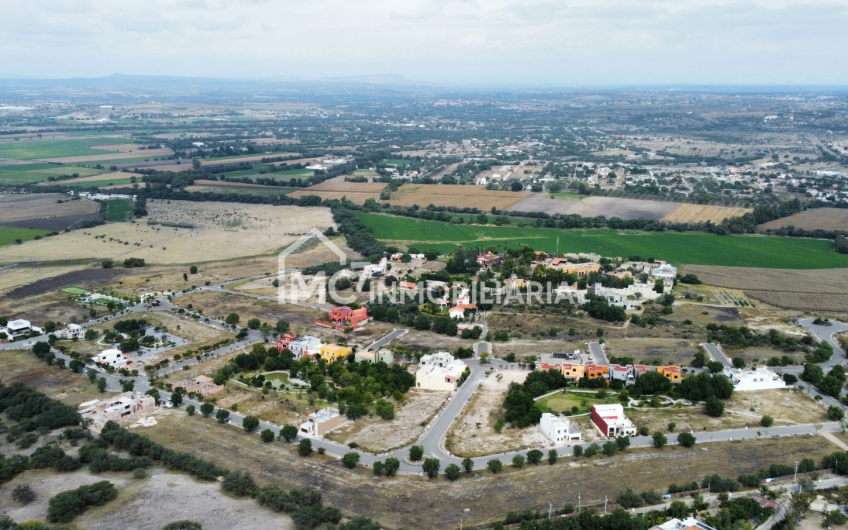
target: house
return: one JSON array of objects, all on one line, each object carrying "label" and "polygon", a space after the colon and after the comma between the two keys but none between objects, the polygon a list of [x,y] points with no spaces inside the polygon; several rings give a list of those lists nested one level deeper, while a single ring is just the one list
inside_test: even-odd
[{"label": "house", "polygon": [[311,436],[321,436],[337,428],[346,422],[346,418],[340,414],[337,408],[328,407],[309,414],[307,421],[300,425],[301,432]]},{"label": "house", "polygon": [[629,385],[635,382],[635,368],[631,365],[610,365],[609,368],[610,380],[618,380],[623,381],[625,385]]},{"label": "house", "polygon": [[298,338],[293,334],[284,334],[277,340],[276,345],[277,349],[281,352],[286,349],[290,349],[290,344]]},{"label": "house", "polygon": [[98,433],[109,420],[118,423],[133,421],[146,414],[152,413],[155,409],[155,399],[151,396],[136,392],[126,392],[115,398],[86,402],[80,405],[80,414],[84,420],[90,420],[89,428]]},{"label": "house", "polygon": [[753,370],[731,369],[725,369],[724,374],[734,385],[736,391],[745,391],[764,390],[786,388],[786,383],[781,377],[765,367],[759,367]]},{"label": "house", "polygon": [[628,295],[623,293],[621,289],[605,288],[599,283],[595,283],[592,289],[593,294],[605,298],[609,306],[620,307],[628,310],[632,310],[639,306],[639,302],[635,298],[632,300],[628,299]]},{"label": "house", "polygon": [[355,354],[355,360],[358,362],[365,362],[372,363],[383,362],[390,365],[394,360],[392,352],[387,349],[381,349],[376,352],[366,350]]},{"label": "house", "polygon": [[627,436],[636,436],[636,428],[632,422],[624,414],[624,410],[622,404],[598,404],[593,406],[591,417],[592,421],[598,428],[604,436],[610,437]]},{"label": "house", "polygon": [[715,530],[714,528],[692,517],[682,520],[674,518],[660,525],[655,526],[649,529],[651,530]]},{"label": "house", "polygon": [[417,284],[412,282],[403,281],[398,283],[398,291],[407,294],[414,295],[418,293],[419,289]]},{"label": "house", "polygon": [[368,318],[367,312],[367,308],[363,307],[358,309],[352,309],[348,306],[340,306],[332,309],[329,313],[330,320],[337,325],[344,326],[349,326],[354,329],[363,323],[367,322]]},{"label": "house", "polygon": [[427,390],[452,391],[456,389],[458,380],[467,369],[467,365],[463,362],[454,358],[449,352],[438,352],[434,354],[422,356],[419,363],[419,369],[416,375],[416,387]]},{"label": "house", "polygon": [[449,314],[450,318],[455,319],[460,318],[464,318],[466,311],[477,311],[477,307],[476,304],[469,304],[459,304],[453,307],[449,310]]},{"label": "house", "polygon": [[59,339],[71,340],[75,338],[78,339],[83,339],[85,334],[85,329],[81,326],[77,324],[69,324],[65,329],[54,332],[55,336]]},{"label": "house", "polygon": [[4,331],[10,339],[15,339],[29,335],[33,331],[39,331],[39,328],[34,328],[28,320],[20,319],[8,321]]},{"label": "house", "polygon": [[322,343],[318,338],[311,336],[304,336],[292,341],[289,345],[289,350],[294,354],[294,358],[298,360],[307,355],[313,358],[320,354]]},{"label": "house", "polygon": [[573,353],[565,352],[545,353],[541,354],[539,362],[536,364],[536,368],[540,370],[561,369],[562,365],[567,362],[581,361],[580,351],[577,350]]},{"label": "house", "polygon": [[321,346],[319,354],[320,358],[328,362],[332,362],[343,359],[352,354],[353,353],[352,349],[347,347],[333,344],[328,344]]},{"label": "house", "polygon": [[362,273],[364,277],[369,278],[376,277],[380,277],[386,274],[387,270],[387,261],[385,257],[380,260],[379,264],[369,264],[364,266]]},{"label": "house", "polygon": [[522,278],[518,278],[513,276],[505,281],[505,287],[508,292],[514,292],[526,288],[527,284],[527,280]]},{"label": "house", "polygon": [[586,368],[583,364],[567,363],[569,364],[564,363],[561,368],[562,375],[567,379],[574,381],[578,381],[584,377]]},{"label": "house", "polygon": [[565,273],[572,274],[579,276],[585,276],[593,272],[597,272],[601,271],[601,264],[593,262],[581,263],[570,263],[564,258],[556,258],[550,262],[550,266],[557,268]]},{"label": "house", "polygon": [[674,280],[677,275],[677,269],[669,264],[663,263],[651,271],[651,276],[658,279],[669,280]]},{"label": "house", "polygon": [[109,349],[101,352],[94,357],[94,361],[103,366],[111,366],[117,369],[120,368],[124,368],[132,364],[127,355],[122,352],[118,349]]},{"label": "house", "polygon": [[183,380],[174,384],[174,389],[181,387],[185,389],[187,393],[195,393],[206,397],[224,389],[224,385],[216,385],[212,379],[206,376],[199,376],[192,378]]},{"label": "house", "polygon": [[588,364],[585,369],[585,376],[591,379],[599,379],[597,378],[609,379],[609,367],[605,365]]},{"label": "house", "polygon": [[540,430],[552,443],[552,445],[560,445],[568,443],[577,442],[581,441],[581,434],[579,428],[566,418],[549,413],[543,413],[540,420]]},{"label": "house", "polygon": [[668,366],[658,366],[656,370],[673,383],[681,383],[681,371],[679,367],[670,365]]},{"label": "house", "polygon": [[633,365],[634,372],[634,376],[637,378],[646,373],[647,373],[648,369],[645,365]]}]

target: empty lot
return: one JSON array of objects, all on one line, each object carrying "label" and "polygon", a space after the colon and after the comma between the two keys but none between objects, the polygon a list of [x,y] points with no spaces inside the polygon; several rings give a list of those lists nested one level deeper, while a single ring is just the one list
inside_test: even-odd
[{"label": "empty lot", "polygon": [[461,185],[439,185],[407,184],[391,194],[391,198],[387,202],[394,206],[410,207],[416,204],[423,208],[429,205],[449,207],[464,207],[477,208],[483,211],[488,211],[493,207],[500,209],[505,209],[530,196],[531,192],[520,192],[487,190],[479,186]]},{"label": "empty lot", "polygon": [[758,230],[763,231],[767,229],[775,229],[786,226],[793,226],[800,229],[809,230],[814,230],[818,229],[827,230],[848,230],[848,209],[834,208],[816,208],[803,211],[790,216],[775,220],[759,225]]},{"label": "empty lot", "polygon": [[702,205],[692,204],[681,204],[662,219],[664,222],[675,223],[704,223],[708,221],[715,223],[721,223],[725,218],[736,217],[740,217],[746,213],[752,212],[752,209]]}]

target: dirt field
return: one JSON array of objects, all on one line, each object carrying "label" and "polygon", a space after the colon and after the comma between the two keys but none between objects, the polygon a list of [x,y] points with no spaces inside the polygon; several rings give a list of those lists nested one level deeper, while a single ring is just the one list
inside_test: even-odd
[{"label": "dirt field", "polygon": [[697,223],[711,221],[714,223],[721,223],[725,218],[734,217],[739,217],[754,210],[743,208],[736,208],[717,206],[710,206],[690,204],[682,204],[676,208],[662,219],[664,222],[677,223]]},{"label": "dirt field", "polygon": [[696,274],[703,283],[726,288],[759,291],[768,291],[835,294],[848,294],[848,270],[842,269],[793,270],[787,269],[760,269],[754,268],[687,265],[683,272],[687,274]]},{"label": "dirt field", "polygon": [[178,201],[148,201],[149,219],[161,223],[189,223],[195,228],[177,228],[159,225],[149,225],[143,221],[132,223],[114,223],[83,230],[78,230],[23,245],[8,245],[0,249],[0,263],[102,258],[121,260],[131,257],[143,258],[150,264],[185,263],[200,263],[276,253],[313,227],[323,230],[334,224],[328,209],[224,203],[197,203]]},{"label": "dirt field", "polygon": [[441,406],[446,402],[451,393],[445,392],[431,392],[419,390],[414,390],[406,394],[406,401],[400,405],[393,400],[396,412],[395,419],[390,421],[383,420],[376,416],[372,418],[364,418],[348,424],[327,435],[328,439],[347,444],[354,442],[361,448],[372,453],[379,453],[410,445],[422,435],[429,420],[435,416]]},{"label": "dirt field", "polygon": [[760,420],[764,414],[774,417],[775,426],[795,424],[807,424],[826,421],[826,407],[815,401],[806,394],[789,390],[770,390],[754,392],[736,392],[726,404],[725,413],[721,418],[713,418],[705,414],[702,406],[666,409],[657,409],[627,413],[637,426],[648,426],[651,432],[658,430],[665,431],[669,422],[676,422],[676,432],[689,431],[708,431],[747,427],[764,431],[764,436],[766,429],[760,427]]},{"label": "dirt field", "polygon": [[[174,449],[189,452],[229,467],[247,469],[260,484],[275,482],[287,488],[320,489],[326,502],[341,509],[347,515],[364,514],[391,528],[442,528],[458,526],[460,515],[468,526],[501,519],[510,511],[547,508],[548,499],[558,507],[569,501],[575,503],[578,489],[585,504],[603,502],[605,494],[613,497],[629,486],[640,492],[650,489],[665,490],[669,484],[695,480],[712,473],[733,477],[743,473],[750,473],[773,463],[789,464],[804,457],[819,459],[834,451],[834,445],[819,437],[799,437],[697,445],[691,449],[667,447],[663,450],[632,450],[616,457],[585,460],[573,468],[571,459],[563,458],[555,471],[546,465],[492,475],[482,470],[452,483],[443,479],[432,481],[419,477],[376,478],[365,469],[345,470],[335,459],[315,457],[304,459],[296,456],[295,448],[278,443],[266,444],[238,429],[218,426],[214,420],[195,418],[164,418],[159,424],[144,431],[147,436]],[[457,510],[445,510],[446,505],[456,506]]]},{"label": "dirt field", "polygon": [[771,305],[788,309],[795,309],[805,311],[822,311],[838,313],[844,313],[848,312],[848,295],[844,294],[822,294],[816,293],[812,294],[789,292],[757,291],[746,291],[747,296]]},{"label": "dirt field", "polygon": [[[691,362],[694,355],[699,349],[698,343],[694,341],[674,339],[634,338],[612,339],[605,343],[607,356],[617,356],[632,357],[636,363],[651,364],[662,364],[687,365]],[[655,362],[662,359],[663,363]]]},{"label": "dirt field", "polygon": [[[161,468],[147,469],[148,477],[140,480],[132,478],[132,473],[106,473],[94,475],[85,470],[62,474],[41,470],[33,470],[25,472],[6,485],[0,495],[0,503],[6,507],[4,513],[18,522],[34,519],[45,520],[49,498],[60,492],[102,480],[111,481],[119,490],[118,498],[103,506],[90,509],[73,521],[75,526],[92,530],[108,530],[119,527],[140,530],[158,530],[170,522],[186,519],[199,522],[207,530],[229,530],[233,528],[269,528],[292,529],[293,525],[289,517],[261,508],[250,498],[238,500],[223,494],[218,483],[196,481],[187,475],[166,471]],[[11,500],[11,490],[19,484],[29,484],[35,491],[37,500],[23,507]]]},{"label": "dirt field", "polygon": [[453,424],[446,437],[445,445],[452,453],[463,457],[467,456],[471,457],[524,448],[543,447],[547,445],[547,441],[537,426],[521,429],[505,425],[499,435],[494,429],[496,421],[503,416],[502,404],[510,382],[523,382],[529,372],[516,370],[502,370],[491,374],[482,382],[478,390],[460,415],[459,419]]},{"label": "dirt field", "polygon": [[40,361],[28,350],[0,351],[0,363],[3,367],[2,382],[6,384],[20,381],[52,398],[69,405],[76,406],[83,402],[104,396],[97,391],[96,386],[90,382],[86,376],[74,373],[69,370],[52,367]]},{"label": "dirt field", "polygon": [[[67,164],[108,161],[129,159],[144,158],[167,157],[174,154],[172,150],[167,148],[161,148],[157,149],[153,149],[129,151],[122,151],[106,154],[97,154],[78,156],[51,158],[40,159],[40,161],[47,162],[55,162]],[[109,145],[107,146],[92,146],[92,149],[103,150],[110,150],[116,147],[124,147],[119,145],[117,146]],[[139,147],[134,145],[132,147]]]},{"label": "dirt field", "polygon": [[14,267],[4,268],[0,274],[0,293],[14,288],[23,285],[32,283],[42,279],[54,277],[80,270],[86,265],[69,265],[67,266],[24,267]]},{"label": "dirt field", "polygon": [[[0,195],[0,223],[5,224],[9,222],[37,219],[61,217],[73,215],[96,213],[100,205],[94,201],[84,200],[69,200],[66,194],[46,194]],[[57,203],[60,199],[63,203]]]},{"label": "dirt field", "polygon": [[431,204],[436,206],[475,207],[483,211],[489,211],[493,206],[499,209],[506,209],[521,200],[530,196],[532,192],[519,192],[487,190],[479,186],[406,184],[391,194],[391,198],[387,202],[394,206],[403,206],[408,207],[417,204],[423,208]]},{"label": "dirt field", "polygon": [[384,183],[356,183],[344,181],[345,176],[340,176],[290,194],[289,197],[296,198],[309,195],[316,195],[324,199],[339,199],[345,197],[355,203],[362,204],[369,198],[379,200],[380,194],[386,186]]},{"label": "dirt field", "polygon": [[[63,273],[65,267],[37,266],[39,265],[29,266],[23,265],[19,267],[11,267],[4,269],[4,274],[8,274],[8,280],[5,276],[3,282],[16,287],[10,291],[4,293],[4,298],[17,299],[33,296],[71,286],[97,288],[105,286],[115,279],[126,275],[129,271],[125,269],[86,268]],[[78,269],[87,265],[81,265],[77,267],[68,267]]]},{"label": "dirt field", "polygon": [[562,200],[545,198],[545,194],[536,194],[511,206],[506,210],[532,212],[537,211],[552,214],[558,213],[563,215],[574,214],[589,217],[601,216],[612,217],[618,217],[624,219],[634,219],[641,218],[659,220],[674,211],[679,205],[678,203],[633,199],[605,197],[588,197],[579,201]]},{"label": "dirt field", "polygon": [[[140,184],[141,183],[143,175],[129,172],[112,172],[86,177],[82,177],[61,182],[64,184],[66,183],[89,182],[109,181],[121,179],[128,179],[135,176]],[[121,185],[122,187],[126,187],[128,185]],[[47,184],[53,184],[52,182]]]},{"label": "dirt field", "polygon": [[800,212],[796,214],[759,225],[758,230],[763,231],[770,228],[775,229],[785,226],[794,226],[801,229],[810,230],[820,229],[825,230],[848,230],[848,210],[839,208],[815,208]]},{"label": "dirt field", "polygon": [[[23,298],[13,298],[8,295],[0,298],[0,315],[6,315],[10,318],[24,318],[36,325],[42,325],[49,320],[62,323],[83,322],[89,319],[89,310],[87,306],[67,300],[69,295],[55,291],[42,295]],[[101,315],[106,309],[100,309]]]}]

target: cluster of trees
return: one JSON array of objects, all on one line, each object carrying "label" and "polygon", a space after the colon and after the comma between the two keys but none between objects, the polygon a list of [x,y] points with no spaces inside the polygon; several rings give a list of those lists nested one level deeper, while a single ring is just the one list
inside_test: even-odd
[{"label": "cluster of trees", "polygon": [[117,498],[117,490],[110,481],[101,481],[88,485],[82,486],[74,490],[65,491],[51,498],[48,503],[47,520],[51,522],[68,522],[91,506],[99,506]]},{"label": "cluster of trees", "polygon": [[295,489],[287,491],[275,484],[271,484],[262,488],[254,488],[253,496],[259,504],[267,507],[276,512],[284,512],[290,514],[298,530],[305,530],[314,528],[325,523],[338,523],[341,519],[341,512],[335,508],[323,506],[321,493],[317,491],[306,492]]},{"label": "cluster of trees", "polygon": [[609,305],[605,297],[588,294],[586,297],[586,302],[580,307],[585,311],[593,318],[610,322],[623,322],[628,318],[624,308]]},{"label": "cluster of trees", "polygon": [[17,422],[22,432],[31,432],[37,430],[51,430],[66,427],[80,425],[83,420],[75,408],[49,398],[43,394],[33,390],[19,381],[8,386],[0,384],[0,413],[5,412],[7,417],[11,420]]},{"label": "cluster of trees", "polygon": [[[756,473],[740,475],[737,480],[743,487],[759,487],[766,478],[772,478],[792,475],[796,472],[794,465],[774,464],[767,469],[759,469]],[[804,458],[799,463],[797,473],[807,473],[815,471],[819,468],[816,463],[812,458]]]},{"label": "cluster of trees", "polygon": [[846,380],[846,373],[845,368],[841,365],[835,365],[825,376],[822,366],[808,362],[804,367],[804,370],[800,377],[804,380],[814,385],[824,394],[838,399],[845,384]]},{"label": "cluster of trees", "polygon": [[813,340],[809,337],[805,337],[800,340],[786,335],[773,329],[766,333],[760,334],[745,326],[736,327],[719,324],[711,323],[706,326],[709,342],[719,343],[731,348],[744,348],[768,345],[787,351],[796,351],[803,345],[811,345]]},{"label": "cluster of trees", "polygon": [[374,237],[372,231],[361,222],[349,208],[336,207],[332,209],[333,218],[338,226],[338,232],[344,234],[347,244],[350,248],[358,252],[364,256],[372,256],[379,255],[378,259],[384,255],[386,251],[386,247]]},{"label": "cluster of trees", "polygon": [[559,370],[540,370],[529,373],[523,384],[511,383],[503,405],[506,410],[505,420],[520,428],[526,427],[539,422],[543,411],[537,407],[534,398],[560,388],[564,388],[567,384],[566,379]]}]

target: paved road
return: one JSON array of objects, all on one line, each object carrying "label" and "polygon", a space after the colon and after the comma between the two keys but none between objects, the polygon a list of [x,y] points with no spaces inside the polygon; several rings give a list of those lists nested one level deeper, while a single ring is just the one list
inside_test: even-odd
[{"label": "paved road", "polygon": [[479,357],[481,353],[485,352],[491,355],[492,351],[492,344],[488,342],[482,341],[474,344],[474,350],[475,356]]},{"label": "paved road", "polygon": [[722,363],[726,368],[733,368],[732,363],[730,359],[726,356],[722,350],[719,345],[711,343],[702,344],[706,350],[711,357],[715,360]]},{"label": "paved road", "polygon": [[370,345],[365,348],[365,350],[376,350],[384,346],[394,340],[406,334],[409,331],[406,329],[402,329],[398,330],[395,330],[377,340]]},{"label": "paved road", "polygon": [[815,335],[820,341],[829,343],[834,348],[834,354],[830,360],[821,364],[825,374],[829,369],[838,364],[843,364],[846,360],[846,353],[842,349],[836,340],[832,337],[836,333],[848,330],[848,324],[838,321],[832,320],[826,325],[817,325],[813,323],[815,319],[809,318],[799,320],[799,324]]},{"label": "paved road", "polygon": [[595,342],[591,342],[588,344],[591,355],[593,356],[593,363],[600,365],[608,365],[609,363],[602,344]]}]

